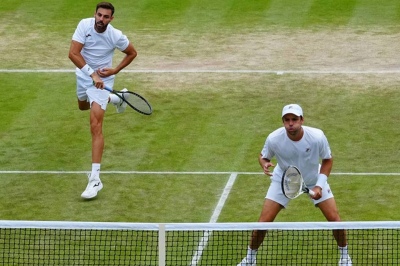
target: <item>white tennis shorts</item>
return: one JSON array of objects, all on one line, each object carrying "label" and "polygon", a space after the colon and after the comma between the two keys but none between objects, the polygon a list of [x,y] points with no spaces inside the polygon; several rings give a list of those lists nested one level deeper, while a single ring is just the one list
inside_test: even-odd
[{"label": "white tennis shorts", "polygon": [[[109,99],[109,91],[103,89],[97,89],[93,84],[93,82],[91,78],[86,78],[79,76],[77,76],[77,96],[80,101],[89,101],[91,106],[93,102],[95,102],[99,104],[103,110],[106,110]],[[113,88],[114,84],[114,76],[103,79],[104,83],[107,87]]]},{"label": "white tennis shorts", "polygon": [[[273,200],[281,205],[286,208],[290,200],[284,195],[282,191],[281,182],[271,180],[271,183],[265,197],[267,199]],[[310,199],[314,204],[315,205],[335,196],[333,194],[328,183],[327,182],[322,190],[322,196],[319,200],[315,200],[311,198]]]}]

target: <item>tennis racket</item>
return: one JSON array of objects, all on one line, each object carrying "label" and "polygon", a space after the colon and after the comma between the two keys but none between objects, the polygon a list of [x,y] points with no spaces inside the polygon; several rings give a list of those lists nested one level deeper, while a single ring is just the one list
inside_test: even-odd
[{"label": "tennis racket", "polygon": [[315,195],[315,192],[307,188],[304,182],[303,178],[299,169],[295,166],[289,166],[284,172],[282,178],[281,185],[283,193],[287,198],[292,199],[293,199],[299,196],[304,193],[307,193],[312,196]]},{"label": "tennis racket", "polygon": [[152,113],[152,108],[149,102],[142,96],[137,93],[129,91],[120,91],[112,90],[114,89],[108,87],[104,87],[104,89],[116,95],[129,106],[136,111],[142,114],[147,115],[151,115]]}]

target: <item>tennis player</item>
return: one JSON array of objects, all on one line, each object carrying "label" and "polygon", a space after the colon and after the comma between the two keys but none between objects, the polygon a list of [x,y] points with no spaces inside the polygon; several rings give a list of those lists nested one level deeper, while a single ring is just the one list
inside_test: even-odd
[{"label": "tennis player", "polygon": [[[327,180],[333,164],[333,160],[328,140],[321,129],[303,126],[304,121],[302,108],[296,104],[285,105],[282,111],[282,116],[283,126],[269,134],[259,157],[259,162],[265,174],[271,177],[271,183],[266,195],[263,207],[259,218],[259,222],[273,222],[280,211],[288,205],[289,199],[284,196],[281,187],[281,180],[284,169],[290,165],[297,166],[302,174],[307,187],[311,188],[316,193],[311,199],[315,206],[319,208],[327,220],[333,222],[340,222],[340,218],[334,197]],[[255,266],[257,251],[264,239],[266,234],[266,230],[253,230],[246,257],[237,266]],[[334,230],[333,234],[338,246],[340,254],[339,266],[351,266],[352,262],[348,252],[346,234],[346,230]],[[272,157],[276,157],[277,162],[276,166],[271,163]],[[270,171],[270,167],[274,167],[273,172]]]},{"label": "tennis player", "polygon": [[[102,189],[103,185],[100,179],[100,168],[104,145],[104,140],[102,130],[103,120],[107,105],[109,102],[115,105],[118,113],[122,113],[127,106],[116,96],[103,89],[106,86],[113,88],[115,75],[131,63],[137,54],[136,50],[126,36],[121,31],[114,28],[110,23],[114,17],[114,6],[108,2],[102,2],[97,5],[93,18],[87,18],[80,21],[72,37],[69,53],[69,57],[76,67],[77,90],[78,106],[80,110],[90,110],[90,126],[92,138],[92,170],[88,177],[88,184],[85,190],[82,194],[82,198],[89,199],[96,197],[98,192]],[[126,54],[120,62],[115,68],[111,67],[115,48]]]}]

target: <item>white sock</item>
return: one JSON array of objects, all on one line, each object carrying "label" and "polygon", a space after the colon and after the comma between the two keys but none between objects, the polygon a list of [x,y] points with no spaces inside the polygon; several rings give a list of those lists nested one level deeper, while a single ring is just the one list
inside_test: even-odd
[{"label": "white sock", "polygon": [[348,247],[346,246],[344,247],[339,247],[339,249],[340,255],[345,257],[348,256]]},{"label": "white sock", "polygon": [[110,103],[117,104],[119,104],[121,101],[121,99],[117,96],[114,94],[110,93],[109,95],[110,101]]},{"label": "white sock", "polygon": [[93,180],[93,179],[96,180],[100,180],[99,176],[100,174],[100,163],[92,163],[92,169],[90,179]]},{"label": "white sock", "polygon": [[247,254],[247,258],[250,260],[254,260],[256,258],[257,252],[259,250],[255,249],[257,250],[254,250],[249,247],[248,246]]}]

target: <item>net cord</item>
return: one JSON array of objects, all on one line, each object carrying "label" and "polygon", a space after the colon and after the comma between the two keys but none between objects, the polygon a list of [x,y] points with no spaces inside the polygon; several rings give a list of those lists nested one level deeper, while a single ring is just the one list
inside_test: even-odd
[{"label": "net cord", "polygon": [[[280,229],[284,230],[337,229],[400,229],[400,221],[354,221],[352,222],[283,222],[263,223],[259,222],[241,223],[164,223],[165,231],[196,231],[200,230],[211,231],[216,230],[221,231],[228,230],[232,231],[253,230],[269,230]],[[0,220],[0,228],[31,228],[54,229],[75,229],[98,230],[137,230],[160,231],[160,223],[132,223],[110,222],[81,222],[59,221],[26,221]]]}]

